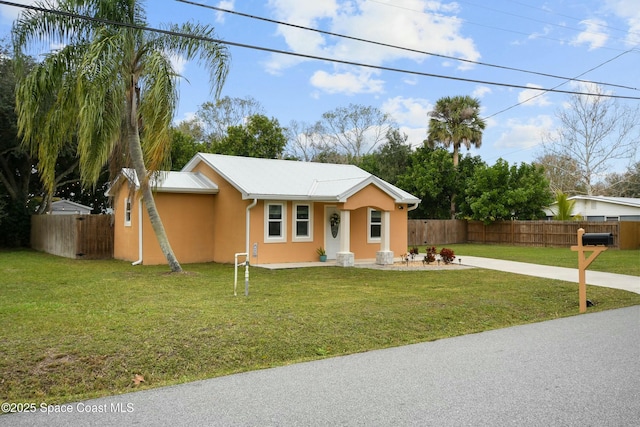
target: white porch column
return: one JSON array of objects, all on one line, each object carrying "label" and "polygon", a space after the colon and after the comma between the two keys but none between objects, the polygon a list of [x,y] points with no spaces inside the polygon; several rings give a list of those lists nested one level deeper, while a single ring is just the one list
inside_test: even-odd
[{"label": "white porch column", "polygon": [[382,211],[381,214],[381,239],[380,250],[376,254],[376,264],[385,265],[389,265],[393,264],[394,260],[394,255],[390,248],[390,211]]},{"label": "white porch column", "polygon": [[338,266],[347,267],[351,267],[355,265],[354,258],[354,253],[350,251],[350,211],[346,210],[340,210],[340,249],[336,256],[336,262]]}]

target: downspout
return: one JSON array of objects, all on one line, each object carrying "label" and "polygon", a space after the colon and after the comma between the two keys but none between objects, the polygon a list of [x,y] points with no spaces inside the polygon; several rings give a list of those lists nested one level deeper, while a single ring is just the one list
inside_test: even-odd
[{"label": "downspout", "polygon": [[250,205],[247,206],[246,211],[246,236],[245,251],[247,255],[247,263],[249,259],[250,249],[250,210],[257,205],[258,200],[255,197],[253,201]]},{"label": "downspout", "polygon": [[139,214],[138,231],[139,255],[138,260],[132,263],[133,267],[134,266],[142,264],[143,258],[143,244],[142,215],[142,200],[140,197],[138,200],[139,210],[138,208]]},{"label": "downspout", "polygon": [[417,209],[417,208],[419,204],[420,203],[416,203],[412,206],[410,208],[408,204],[407,207],[407,212]]}]

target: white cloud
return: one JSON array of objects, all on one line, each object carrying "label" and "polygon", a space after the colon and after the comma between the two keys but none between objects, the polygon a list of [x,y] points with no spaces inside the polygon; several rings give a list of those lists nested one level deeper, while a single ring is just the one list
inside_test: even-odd
[{"label": "white cloud", "polygon": [[433,105],[429,100],[422,98],[406,98],[399,96],[387,99],[381,106],[381,110],[385,113],[389,114],[399,125],[400,132],[408,136],[408,142],[413,148],[422,146],[427,134],[429,118],[428,113],[433,110]]},{"label": "white cloud", "polygon": [[406,98],[399,96],[387,100],[382,104],[381,109],[384,113],[390,114],[398,124],[409,127],[427,127],[429,119],[428,113],[433,110],[433,106],[428,100],[420,98]]},{"label": "white cloud", "polygon": [[[367,64],[380,65],[398,60],[424,61],[434,57],[418,52],[428,52],[476,61],[481,57],[473,40],[460,34],[463,22],[456,17],[457,5],[431,0],[405,0],[401,3],[357,2],[346,0],[321,0],[310,2],[302,2],[298,0],[270,0],[269,5],[278,19],[294,24],[318,28],[335,33],[415,50],[409,51],[388,47],[281,26],[277,29],[277,34],[282,36],[289,49],[295,52]],[[303,61],[275,54],[267,64],[267,71],[274,73]],[[461,69],[470,68],[470,63],[450,62]]]},{"label": "white cloud", "polygon": [[359,72],[352,72],[352,71],[328,73],[320,69],[314,73],[310,79],[310,83],[315,87],[325,92],[333,94],[338,93],[349,95],[353,95],[363,93],[382,93],[384,88],[384,81],[373,78],[374,73],[368,70],[359,70]]},{"label": "white cloud", "polygon": [[168,56],[171,63],[175,72],[180,75],[184,74],[188,61],[182,56],[181,55],[169,54]]},{"label": "white cloud", "polygon": [[[552,104],[546,96],[544,91],[537,90],[533,89],[526,89],[521,91],[518,95],[518,102],[526,106],[534,106],[543,107],[548,106]],[[527,87],[536,88],[541,88],[543,87],[538,85],[532,84],[527,84]]]},{"label": "white cloud", "polygon": [[511,149],[515,148],[525,150],[533,148],[541,144],[543,134],[549,131],[553,128],[553,117],[546,115],[541,115],[524,121],[517,119],[509,119],[504,126],[505,130],[500,135],[494,146],[497,148],[507,148]]},{"label": "white cloud", "polygon": [[570,42],[572,45],[579,46],[585,44],[589,46],[589,51],[603,47],[609,38],[608,34],[605,30],[606,26],[606,22],[599,19],[582,20],[581,24],[587,28]]},{"label": "white cloud", "polygon": [[424,141],[427,137],[428,128],[424,127],[419,128],[415,128],[403,126],[400,126],[399,129],[400,132],[407,135],[407,142],[413,149],[423,146]]},{"label": "white cloud", "polygon": [[[218,3],[217,7],[224,9],[230,10],[234,10],[234,1],[236,0],[223,0]],[[224,23],[225,21],[225,12],[217,11],[216,12],[216,18],[215,18],[217,23]]]},{"label": "white cloud", "polygon": [[626,39],[628,45],[633,46],[640,44],[640,9],[638,6],[637,0],[606,0],[606,5],[619,17],[625,20],[629,27]]},{"label": "white cloud", "polygon": [[482,98],[486,95],[492,93],[492,89],[486,86],[477,86],[472,93],[472,96],[476,98]]}]

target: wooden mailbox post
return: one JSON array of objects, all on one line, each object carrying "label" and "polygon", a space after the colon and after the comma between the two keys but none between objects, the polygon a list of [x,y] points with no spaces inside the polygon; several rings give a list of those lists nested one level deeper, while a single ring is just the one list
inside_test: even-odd
[{"label": "wooden mailbox post", "polygon": [[[599,233],[585,234],[585,229],[581,228],[577,232],[577,246],[571,246],[571,251],[578,251],[579,285],[579,313],[585,313],[587,308],[586,289],[586,270],[599,254],[607,249],[608,245],[613,244],[612,240],[613,236],[608,233]],[[588,258],[585,258],[585,251],[592,252]]]}]

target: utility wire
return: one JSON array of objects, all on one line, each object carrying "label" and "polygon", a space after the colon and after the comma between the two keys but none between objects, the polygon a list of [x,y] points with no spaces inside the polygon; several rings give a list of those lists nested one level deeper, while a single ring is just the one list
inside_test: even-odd
[{"label": "utility wire", "polygon": [[[445,16],[441,16],[442,19],[454,20],[455,19],[470,25],[482,27],[486,28],[530,37],[532,34],[520,31],[498,27],[494,26],[475,22],[464,19],[453,18]],[[496,9],[492,9],[497,12],[534,21],[537,21],[548,25],[557,26],[564,29],[569,29],[574,31],[583,32],[581,30],[556,24],[550,23],[546,21],[538,20],[503,11]],[[391,7],[393,7],[410,11],[417,13],[428,14],[427,12],[407,7],[376,0],[368,0],[368,1]],[[559,39],[543,35],[537,35],[537,38],[539,38],[561,43],[566,43],[566,40]],[[466,3],[475,6],[491,10],[491,8],[485,7],[462,1],[462,3]],[[619,51],[622,49],[613,48],[604,46],[602,49],[615,50]],[[594,34],[596,33],[586,31],[590,34]],[[616,39],[621,40],[618,36]],[[620,32],[624,30],[616,30]]]},{"label": "utility wire", "polygon": [[481,62],[440,54],[408,48],[351,36],[284,22],[272,19],[249,14],[214,6],[204,4],[189,0],[175,0],[175,1],[200,7],[244,17],[299,29],[311,31],[326,35],[352,40],[405,51],[449,59],[472,64],[531,74],[563,80],[571,80],[586,83],[591,83],[603,86],[609,86],[638,91],[638,88],[622,85],[584,80],[579,80],[567,77],[504,66]]},{"label": "utility wire", "polygon": [[[516,0],[508,0],[509,2],[523,6],[532,9],[540,11],[544,13],[558,16],[570,19],[576,21],[581,22],[585,19],[578,18],[568,15],[562,13],[556,12],[535,6],[530,5]],[[594,25],[616,31],[631,34],[636,36],[640,35],[640,33],[636,31],[630,30],[629,31],[614,27],[604,24],[597,22],[593,22]],[[466,2],[465,3],[471,4],[473,3]],[[528,18],[522,17],[526,19]],[[369,1],[375,1],[371,0]]]},{"label": "utility wire", "polygon": [[[581,30],[582,29],[567,26],[550,22],[544,20],[518,14],[479,4],[463,0],[459,0],[461,3],[483,9],[526,20],[560,28],[567,30],[575,31],[579,33],[598,34],[594,32]],[[626,31],[605,25],[595,22],[592,24],[619,32],[626,32]],[[571,17],[566,15],[561,15],[580,22],[581,23],[586,20]],[[370,1],[374,1],[378,3],[383,3],[375,0],[368,0]],[[624,40],[617,37],[614,38],[618,40]],[[638,33],[630,32],[632,34],[636,34]],[[539,10],[538,8],[533,8]]]},{"label": "utility wire", "polygon": [[[548,91],[544,91],[527,99],[490,115],[484,118],[485,120],[493,117],[499,114],[503,113],[528,102],[536,98],[544,95]],[[635,48],[624,52],[578,75],[576,78],[578,78],[582,76],[615,60],[625,54],[631,52],[635,50]],[[556,89],[561,86],[572,81],[579,81],[574,79],[563,82],[551,89]]]},{"label": "utility wire", "polygon": [[168,30],[128,23],[119,22],[62,11],[21,4],[0,0],[0,4],[64,16],[71,18],[134,29],[187,38],[238,47],[280,54],[321,61],[330,62],[373,69],[422,76],[496,86],[544,91],[550,92],[620,99],[640,100],[640,97],[571,91],[554,89],[534,88],[522,85],[487,81],[449,76],[396,68],[380,66],[312,55],[289,52],[271,48],[228,41]]}]

